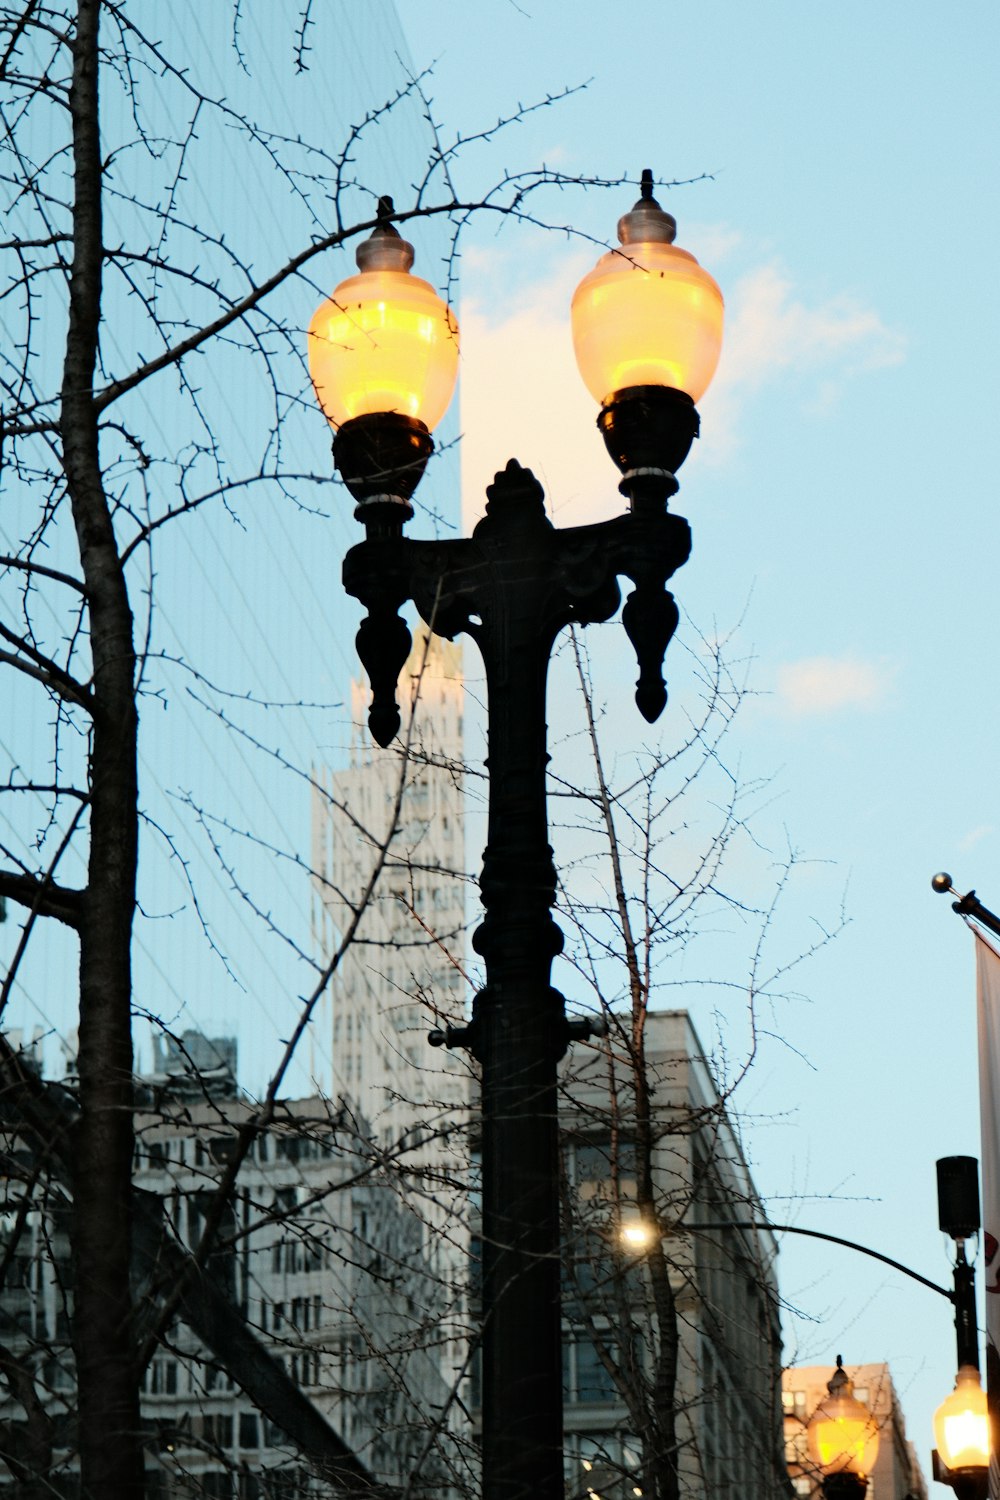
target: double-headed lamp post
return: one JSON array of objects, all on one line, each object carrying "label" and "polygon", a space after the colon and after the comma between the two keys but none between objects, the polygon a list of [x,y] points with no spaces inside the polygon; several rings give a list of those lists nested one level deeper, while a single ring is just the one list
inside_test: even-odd
[{"label": "double-headed lamp post", "polygon": [[636,704],[651,723],[665,706],[662,660],[678,619],[666,582],[690,555],[689,526],[666,508],[699,425],[695,404],[712,377],[721,347],[722,299],[717,285],[690,255],[674,246],[675,223],[653,198],[651,173],[644,172],[640,200],[619,222],[619,248],[604,255],[575,292],[572,313],[574,343],[584,380],[601,405],[598,424],[620,475],[629,511],[604,522],[556,531],[545,514],[542,488],[514,459],[488,488],[486,513],[469,540],[423,541],[403,536],[413,493],[434,448],[429,431],[447,407],[457,370],[458,332],[454,316],[426,284],[411,276],[412,249],[393,226],[392,200],[381,199],[375,232],[357,251],[359,274],[342,283],[316,313],[309,330],[310,368],[319,401],[335,430],[334,459],[367,535],[344,559],[344,585],[367,609],[356,643],[372,687],[369,729],[385,747],[400,727],[395,688],[411,642],[399,609],[410,600],[430,629],[448,638],[468,633],[482,653],[488,688],[489,818],[481,881],[484,918],[472,941],[485,962],[486,984],[474,999],[470,1023],[432,1035],[432,1042],[469,1049],[482,1068],[483,1294],[482,1466],[485,1500],[558,1500],[563,1495],[557,1065],[571,1039],[590,1034],[585,1024],[568,1022],[563,998],[550,984],[551,963],[564,941],[551,915],[557,879],[547,832],[545,685],[551,647],[561,627],[608,620],[620,604],[619,575],[633,581],[622,619],[639,661]]}]

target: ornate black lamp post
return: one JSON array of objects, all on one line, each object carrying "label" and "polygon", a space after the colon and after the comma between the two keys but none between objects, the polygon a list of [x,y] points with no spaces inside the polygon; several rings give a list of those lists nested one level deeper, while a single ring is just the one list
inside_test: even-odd
[{"label": "ornate black lamp post", "polygon": [[570,1040],[590,1033],[566,1018],[563,998],[550,984],[551,961],[563,944],[551,914],[557,879],[547,835],[545,684],[552,643],[563,625],[607,620],[620,604],[619,576],[632,580],[622,619],[639,661],[636,701],[646,720],[655,721],[666,703],[661,661],[677,622],[677,608],[665,584],[690,555],[690,529],[666,508],[699,425],[695,403],[713,375],[721,344],[722,298],[713,280],[673,242],[674,222],[656,203],[647,171],[640,200],[619,223],[620,249],[603,256],[574,298],[574,338],[584,379],[601,402],[600,426],[630,510],[609,521],[557,531],[545,515],[542,488],[514,459],[489,488],[486,514],[469,540],[422,541],[403,536],[413,492],[433,451],[421,380],[432,390],[437,416],[446,406],[457,362],[457,327],[448,309],[408,273],[413,251],[391,226],[392,200],[382,199],[379,225],[357,253],[361,274],[342,284],[313,318],[309,354],[316,392],[336,430],[333,456],[367,532],[344,561],[344,585],[368,610],[356,642],[372,684],[371,733],[385,747],[400,727],[395,689],[411,640],[399,608],[410,600],[430,629],[446,637],[468,633],[481,651],[488,684],[489,824],[480,885],[485,914],[473,943],[485,961],[486,987],[475,997],[470,1023],[431,1037],[438,1044],[466,1047],[481,1063],[483,1184],[483,1493],[487,1500],[556,1500],[563,1495],[557,1065]]}]

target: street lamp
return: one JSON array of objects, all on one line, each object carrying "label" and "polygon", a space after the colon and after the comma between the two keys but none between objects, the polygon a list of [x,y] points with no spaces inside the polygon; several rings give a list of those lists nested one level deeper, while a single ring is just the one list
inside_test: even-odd
[{"label": "street lamp", "polygon": [[356,250],[358,274],[343,280],[314,313],[307,334],[309,366],[316,396],[335,433],[333,459],[348,488],[358,503],[357,517],[370,525],[382,519],[400,523],[413,515],[409,502],[434,447],[430,434],[446,412],[454,391],[458,368],[458,328],[452,312],[427,282],[410,274],[415,251],[392,224],[393,201],[383,196],[378,203],[376,229]]},{"label": "street lamp", "polygon": [[976,1310],[974,1268],[967,1261],[964,1242],[979,1231],[981,1221],[977,1159],[961,1155],[939,1159],[937,1163],[939,1226],[955,1242],[956,1258],[953,1270],[956,1341],[958,1369],[954,1389],[934,1414],[934,1434],[937,1447],[932,1453],[933,1478],[952,1487],[960,1500],[986,1500],[990,1451],[990,1436],[987,1398],[980,1381],[978,1327]]},{"label": "street lamp", "polygon": [[854,1397],[852,1383],[838,1354],[835,1373],[827,1384],[829,1396],[817,1406],[807,1425],[807,1446],[810,1459],[819,1471],[826,1500],[863,1500],[879,1448],[878,1428],[868,1407]]},{"label": "street lamp", "polygon": [[952,1487],[960,1500],[982,1500],[987,1490],[989,1455],[989,1423],[986,1394],[982,1388],[979,1369],[971,1365],[963,1365],[957,1372],[955,1388],[936,1411],[934,1417],[934,1433],[937,1446],[934,1455],[934,1477]]},{"label": "street lamp", "polygon": [[619,248],[608,251],[578,285],[572,301],[571,315],[574,349],[583,382],[602,407],[598,423],[610,455],[627,477],[622,489],[635,505],[641,479],[679,469],[699,431],[696,405],[714,375],[721,352],[724,302],[717,284],[690,253],[675,245],[676,221],[654,199],[651,171],[642,173],[640,200],[618,222]]},{"label": "street lamp", "polygon": [[[545,514],[543,491],[531,472],[512,459],[487,490],[487,512],[470,538],[423,542],[403,535],[411,498],[433,448],[430,432],[458,348],[452,314],[412,286],[409,253],[392,225],[392,200],[381,199],[376,231],[358,253],[361,274],[341,285],[310,326],[310,366],[318,397],[335,431],[334,459],[367,534],[344,558],[344,586],[367,609],[356,642],[373,690],[369,724],[374,740],[386,747],[400,727],[395,688],[411,642],[399,609],[410,600],[430,629],[448,638],[466,632],[481,650],[488,688],[489,834],[480,883],[485,915],[472,944],[485,961],[486,985],[474,998],[470,1024],[431,1034],[433,1044],[466,1047],[482,1065],[483,1376],[482,1455],[484,1500],[559,1500],[563,1493],[557,1065],[571,1040],[592,1034],[588,1023],[566,1019],[564,998],[550,984],[551,963],[564,941],[551,916],[557,882],[547,830],[545,685],[552,644],[563,626],[608,620],[620,604],[619,575],[633,581],[622,619],[639,661],[636,701],[646,720],[655,721],[667,700],[661,664],[679,614],[665,583],[690,555],[690,528],[666,508],[699,424],[694,403],[713,373],[721,334],[721,294],[692,258],[671,247],[673,221],[653,199],[651,173],[643,172],[641,198],[620,223],[620,245],[583,280],[574,300],[574,332],[582,373],[603,406],[598,421],[630,508],[612,520],[557,531]],[[413,372],[424,375],[434,398],[424,406]],[[408,299],[397,314],[394,287]]]},{"label": "street lamp", "polygon": [[[966,1259],[965,1242],[981,1228],[977,1159],[958,1155],[937,1160],[939,1227],[957,1243],[951,1291],[890,1257],[861,1244],[823,1231],[759,1221],[730,1220],[675,1226],[675,1230],[712,1231],[727,1229],[764,1229],[801,1235],[837,1244],[884,1263],[951,1301],[954,1309],[958,1371],[956,1387],[935,1415],[935,1436],[939,1447],[932,1451],[933,1478],[952,1487],[960,1500],[986,1500],[990,1451],[990,1429],[987,1398],[980,1383],[974,1267]],[[622,1245],[639,1251],[651,1241],[643,1234],[626,1235],[625,1225],[620,1231]],[[847,1500],[852,1500],[856,1486],[846,1479]],[[935,879],[949,881],[950,877],[942,876]],[[813,1456],[822,1469],[818,1454]]]}]

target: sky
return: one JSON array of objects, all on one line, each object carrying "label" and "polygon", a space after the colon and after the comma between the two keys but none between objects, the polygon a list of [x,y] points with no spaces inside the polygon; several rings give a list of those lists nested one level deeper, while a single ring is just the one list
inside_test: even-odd
[{"label": "sky", "polygon": [[[934,1160],[979,1151],[972,939],[929,883],[938,868],[1000,909],[1000,821],[995,796],[998,507],[993,444],[997,391],[996,71],[1000,17],[990,0],[941,7],[922,0],[845,0],[835,8],[783,0],[634,3],[617,11],[589,0],[397,0],[400,28],[384,1],[317,14],[309,70],[297,70],[286,35],[299,0],[243,8],[244,67],[233,69],[222,8],[174,7],[164,44],[192,43],[191,66],[205,90],[263,107],[288,140],[319,120],[327,149],[410,69],[431,69],[424,85],[443,142],[470,137],[453,162],[457,190],[473,199],[502,174],[546,164],[571,178],[619,179],[654,170],[678,233],[722,287],[728,311],[723,357],[674,506],[692,522],[694,555],[674,582],[683,624],[668,657],[671,702],[656,732],[638,720],[619,626],[587,632],[616,765],[658,743],[668,750],[699,710],[698,642],[721,640],[747,693],[725,743],[726,765],[743,783],[754,835],[733,845],[731,891],[765,901],[791,848],[798,862],[765,944],[761,1048],[736,1101],[744,1147],[771,1218],[855,1239],[943,1283],[951,1262],[936,1220]],[[259,1087],[309,983],[309,762],[343,763],[355,618],[341,596],[340,559],[355,535],[349,507],[332,487],[326,425],[297,398],[288,402],[297,468],[318,477],[289,494],[249,492],[160,533],[155,551],[157,675],[143,706],[143,916],[137,940],[138,1000],[176,1027],[238,1033],[249,1087]],[[537,472],[558,525],[613,516],[622,506],[569,345],[569,298],[637,194],[622,187],[554,192],[530,200],[546,231],[509,219],[471,222],[460,258],[461,395],[443,436],[463,440],[424,481],[414,535],[448,529],[447,505],[460,464],[465,528],[482,513],[484,484],[514,455]],[[889,1361],[926,1472],[932,1411],[952,1386],[955,1341],[945,1300],[860,1256],[785,1235],[779,1264],[788,1357],[804,1363]],[[258,175],[245,177],[205,117],[187,177],[201,223],[230,218],[251,235],[253,271],[265,272],[323,228],[321,197],[288,191],[257,151]],[[687,1006],[719,1066],[737,1067],[748,1046],[744,988],[756,928],[720,905],[663,986],[668,1003]],[[404,202],[426,153],[426,125],[410,101],[358,144],[356,208],[370,207],[369,187]],[[230,473],[252,468],[267,443],[268,402],[230,350],[231,365],[208,366],[199,397],[240,441]],[[73,953],[59,933],[25,964],[11,1020],[68,1037]],[[576,765],[580,727],[565,652],[553,672],[549,714],[555,770]],[[349,249],[323,258],[281,303],[280,316],[304,328],[319,296],[354,268]],[[164,416],[152,478],[172,482],[198,435]],[[440,226],[412,225],[418,272],[441,285],[447,240]],[[714,822],[712,781],[676,837],[688,856]],[[12,765],[32,764],[17,711],[0,728]],[[208,952],[186,882],[191,872],[218,945]],[[836,930],[813,958],[782,975],[782,966]],[[238,893],[268,881],[254,918]],[[132,574],[138,600],[149,577],[140,552]],[[16,923],[0,928],[0,953],[13,953]],[[560,862],[578,852],[559,835]]]},{"label": "sky", "polygon": [[[935,1159],[980,1152],[972,938],[929,882],[940,868],[1000,908],[994,659],[999,631],[995,569],[1000,543],[995,462],[998,306],[995,76],[1000,13],[978,0],[947,8],[917,0],[814,6],[774,0],[750,6],[719,0],[684,6],[641,0],[616,13],[589,0],[400,0],[414,62],[434,66],[428,93],[451,134],[470,134],[517,108],[581,85],[568,99],[525,116],[493,147],[490,163],[510,168],[540,160],[571,176],[636,178],[649,165],[660,182],[707,179],[658,194],[678,221],[678,240],[717,278],[727,302],[727,331],[719,375],[701,403],[702,432],[672,505],[692,522],[695,552],[673,583],[689,635],[727,636],[751,688],[726,746],[746,782],[766,781],[755,826],[776,861],[790,844],[803,860],[773,937],[791,955],[809,938],[811,920],[843,931],[792,978],[801,998],[775,1008],[774,1031],[741,1095],[744,1145],[773,1219],[851,1238],[948,1283],[951,1247],[937,1229]],[[596,414],[573,366],[567,321],[571,290],[598,254],[592,243],[491,224],[464,246],[461,280],[463,499],[468,525],[481,513],[483,483],[514,454],[544,481],[555,520],[567,523],[616,513],[615,475],[592,428]],[[945,1300],[862,1256],[786,1235],[780,1258],[788,1356],[808,1363],[888,1360],[925,1470],[929,1473],[930,1417],[953,1382],[954,1334]],[[591,191],[552,215],[607,244],[635,191]],[[690,1003],[706,1045],[717,1040],[718,1008],[680,985],[675,1003]],[[686,715],[682,653],[662,733]],[[638,745],[645,731],[623,697],[615,732]],[[613,697],[614,655],[595,654],[595,685]],[[459,187],[481,170],[488,148],[472,148],[458,169]],[[722,970],[736,961],[722,932],[717,955]]]}]

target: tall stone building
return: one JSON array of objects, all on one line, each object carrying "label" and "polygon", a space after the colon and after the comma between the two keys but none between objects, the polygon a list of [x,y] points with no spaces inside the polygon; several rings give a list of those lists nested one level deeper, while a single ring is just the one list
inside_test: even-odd
[{"label": "tall stone building", "polygon": [[[369,1129],[342,1103],[319,1097],[276,1103],[269,1121],[252,1129],[235,1189],[224,1205],[213,1247],[200,1268],[183,1251],[196,1251],[216,1203],[216,1189],[261,1107],[237,1089],[235,1043],[189,1032],[157,1048],[156,1071],[137,1081],[135,1278],[142,1331],[164,1320],[141,1380],[148,1500],[299,1500],[328,1491],[307,1454],[329,1456],[309,1416],[311,1446],[305,1453],[287,1433],[303,1429],[302,1395],[371,1478],[394,1486],[409,1483],[413,1500],[445,1500],[470,1491],[471,1442],[448,1423],[452,1391],[441,1356],[438,1279],[423,1256],[421,1222],[411,1209],[394,1162],[373,1145]],[[35,1476],[45,1492],[70,1500],[80,1492],[75,1440],[76,1375],[71,1337],[74,1295],[66,1174],[56,1157],[49,1162],[0,1107],[0,1146],[8,1173],[0,1211],[0,1343],[5,1351],[0,1393],[0,1492],[20,1494],[23,1480]],[[72,1091],[44,1083],[30,1049],[21,1056],[50,1100],[54,1134],[72,1127]]]},{"label": "tall stone building", "polygon": [[[429,1047],[429,1032],[461,1018],[472,993],[465,965],[467,881],[464,833],[464,697],[461,648],[420,628],[399,681],[401,732],[388,751],[374,745],[367,730],[368,688],[354,681],[351,692],[353,733],[348,767],[316,774],[313,809],[314,941],[323,961],[338,960],[314,1028],[330,1052],[329,1090],[369,1124],[373,1141],[396,1164],[398,1190],[405,1194],[421,1257],[434,1284],[435,1346],[441,1380],[460,1387],[468,1356],[469,1136],[474,1085],[467,1055]],[[313,1077],[324,1078],[322,1057],[316,1058]]]},{"label": "tall stone building", "polygon": [[[412,1480],[412,1494],[429,1500],[456,1494],[456,1480],[467,1466],[462,1443],[447,1432],[450,1389],[442,1364],[435,1307],[436,1276],[423,1259],[421,1226],[398,1183],[393,1164],[373,1148],[366,1124],[340,1103],[317,1097],[280,1103],[270,1126],[256,1135],[206,1269],[265,1350],[278,1361],[375,1480],[395,1486]],[[308,1463],[282,1429],[280,1392],[269,1414],[258,1410],[214,1351],[180,1318],[145,1370],[142,1416],[157,1435],[158,1464],[149,1466],[147,1491],[168,1500],[211,1495],[238,1500],[300,1500],[323,1491]],[[147,1101],[157,1106],[138,1117],[137,1185],[163,1202],[170,1230],[179,1242],[196,1249],[217,1182],[232,1156],[241,1126],[256,1107],[220,1074],[209,1087],[201,1074],[175,1069],[145,1082]]]},{"label": "tall stone building", "polygon": [[[322,1042],[313,1057],[314,1078],[327,1081],[328,1092],[348,1095],[384,1142],[397,1140],[419,1122],[423,1128],[432,1106],[465,1107],[465,1070],[427,1046],[427,1036],[440,1022],[459,1018],[471,990],[465,970],[467,880],[465,876],[462,648],[420,628],[400,678],[399,695],[403,723],[398,738],[387,751],[374,745],[366,727],[369,689],[357,681],[351,685],[352,735],[348,767],[316,771],[313,801],[314,941],[322,959],[329,963],[350,935],[313,1028]],[[384,855],[384,867],[370,896],[368,887]]]},{"label": "tall stone building", "polygon": [[[564,1142],[564,1324],[568,1494],[626,1500],[644,1493],[644,1465],[656,1449],[677,1448],[682,1496],[772,1500],[789,1493],[782,1449],[780,1401],[781,1347],[775,1241],[769,1231],[738,1229],[733,1223],[765,1220],[734,1126],[687,1012],[649,1011],[644,1026],[645,1067],[640,1066],[631,1018],[611,1012],[607,1042],[572,1050],[564,1063],[560,1112]],[[640,1215],[638,1186],[648,1165],[653,1200]],[[672,1433],[664,1419],[667,1404],[675,1413]]]}]

